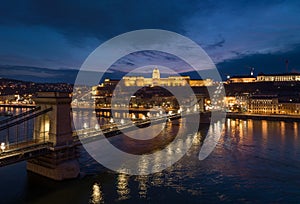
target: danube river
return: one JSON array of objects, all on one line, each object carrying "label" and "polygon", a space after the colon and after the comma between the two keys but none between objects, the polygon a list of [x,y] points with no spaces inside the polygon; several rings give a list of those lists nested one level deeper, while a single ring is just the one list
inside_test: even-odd
[{"label": "danube river", "polygon": [[[131,176],[116,173],[105,168],[98,164],[82,148],[80,162],[82,172],[80,178],[61,182],[56,182],[31,173],[26,171],[26,163],[24,162],[0,168],[0,203],[136,203],[188,203],[245,202],[300,203],[300,123],[292,122],[256,120],[238,120],[226,119],[222,135],[214,151],[203,161],[198,160],[199,151],[203,137],[210,129],[206,126],[201,127],[189,152],[180,160],[172,166],[161,172],[145,176]],[[172,126],[162,133],[164,137],[168,137],[173,131]],[[119,141],[117,136],[110,139],[115,143],[122,146],[124,141]]]}]

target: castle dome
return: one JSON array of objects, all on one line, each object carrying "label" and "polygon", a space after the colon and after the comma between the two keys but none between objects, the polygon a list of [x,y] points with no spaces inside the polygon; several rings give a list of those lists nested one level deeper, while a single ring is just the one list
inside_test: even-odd
[{"label": "castle dome", "polygon": [[158,67],[154,68],[152,75],[152,79],[160,79],[160,72],[158,68],[156,68]]}]

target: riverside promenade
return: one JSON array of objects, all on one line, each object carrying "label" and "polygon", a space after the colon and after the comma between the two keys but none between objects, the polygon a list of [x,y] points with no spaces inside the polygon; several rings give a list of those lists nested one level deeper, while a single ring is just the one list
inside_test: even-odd
[{"label": "riverside promenade", "polygon": [[259,114],[241,113],[227,113],[226,116],[227,118],[236,119],[248,119],[265,120],[283,121],[292,122],[300,122],[300,115],[290,115],[272,114]]}]

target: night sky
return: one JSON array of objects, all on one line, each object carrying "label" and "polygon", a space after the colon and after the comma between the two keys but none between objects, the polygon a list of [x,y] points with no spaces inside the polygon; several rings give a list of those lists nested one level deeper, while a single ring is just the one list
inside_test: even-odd
[{"label": "night sky", "polygon": [[[17,1],[1,1],[0,12],[0,66],[12,65],[58,69],[78,69],[90,53],[103,42],[119,34],[139,29],[163,29],[173,31],[188,37],[199,44],[208,54],[216,64],[222,75],[247,74],[250,67],[254,67],[256,74],[260,72],[271,73],[286,71],[285,63],[288,59],[289,71],[296,72],[300,70],[300,1],[266,1],[262,0],[256,1],[208,1],[174,0],[166,1],[98,0],[93,1],[67,0],[62,1],[58,0],[29,0]],[[160,56],[159,60],[168,60],[168,57]],[[133,64],[135,59],[130,59]]]}]

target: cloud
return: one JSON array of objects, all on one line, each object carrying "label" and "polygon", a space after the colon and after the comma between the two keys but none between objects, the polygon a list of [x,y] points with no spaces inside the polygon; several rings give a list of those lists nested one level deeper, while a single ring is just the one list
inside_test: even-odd
[{"label": "cloud", "polygon": [[76,46],[64,38],[63,35],[50,28],[41,26],[30,26],[32,27],[20,26],[14,27],[6,25],[0,25],[0,35],[1,43],[0,54],[1,64],[36,66],[52,68],[62,68],[60,67],[69,68],[80,67],[80,66],[89,53],[86,52],[87,49],[93,50],[99,43],[98,41],[92,38],[86,38],[82,46],[80,47]]},{"label": "cloud", "polygon": [[210,45],[208,45],[205,47],[203,48],[207,50],[213,49],[216,49],[224,46],[225,40],[226,39],[221,39],[221,40]]},{"label": "cloud", "polygon": [[[227,60],[217,64],[217,66],[223,78],[228,74],[230,75],[245,74],[250,74],[250,68],[253,67],[255,68],[255,75],[261,72],[266,73],[283,73],[287,71],[290,72],[300,72],[300,57],[299,59],[300,53],[300,45],[294,45],[295,48],[293,50],[285,52],[268,53],[260,54],[262,53],[257,53],[245,55],[241,54],[238,58]],[[289,68],[290,69],[286,70],[286,60],[290,61],[289,62]]]},{"label": "cloud", "polygon": [[[282,52],[287,53],[296,49],[296,44],[300,42],[300,2],[276,0],[271,2],[267,0],[218,2],[209,0],[199,1],[186,0],[152,1],[95,0],[88,1],[76,0],[61,1],[57,0],[26,0],[20,1],[12,0],[2,2],[0,9],[0,60],[2,64],[12,64],[55,68],[66,67],[78,68],[92,51],[103,42],[119,34],[133,30],[153,28],[171,30],[186,36],[200,44],[214,61],[219,64],[234,60],[240,60],[242,65],[242,57],[247,65],[248,56],[264,55],[276,57],[276,53]],[[172,66],[182,66],[178,69],[186,68],[172,56],[157,56],[152,53],[144,53],[131,56],[127,59],[122,61],[125,67],[133,67],[137,64],[154,61]]]},{"label": "cloud", "polygon": [[[207,17],[200,14],[195,14],[192,18],[186,19],[184,26],[187,31],[187,36],[201,44],[208,53],[214,60],[217,63],[230,59],[234,59],[236,57],[235,53],[251,54],[258,53],[275,53],[279,51],[288,51],[294,48],[294,44],[300,42],[300,8],[299,1],[272,1],[272,3],[265,1],[235,1],[237,2],[219,4]],[[216,49],[210,49],[210,45],[214,45],[216,41],[221,36],[226,42]]]},{"label": "cloud", "polygon": [[25,0],[21,3],[14,1],[4,2],[1,6],[1,24],[13,25],[40,26],[47,26],[65,35],[69,39],[73,39],[75,42],[85,37],[95,37],[102,40],[110,38],[118,34],[132,30],[148,28],[161,28],[179,31],[181,27],[181,19],[191,15],[198,10],[197,2],[182,0],[170,1],[152,1],[148,0],[140,1],[127,0],[129,1],[117,0],[113,1],[107,0],[92,0],[87,2],[79,0],[66,1],[52,0],[46,0],[42,1],[36,0]]},{"label": "cloud", "polygon": [[[156,66],[162,66],[167,67],[178,73],[183,72],[189,71],[193,70],[187,63],[175,56],[167,53],[157,51],[153,51],[149,50],[151,51],[145,51],[135,52],[128,55],[120,59],[115,63],[113,64],[109,70],[112,70],[117,71],[121,70],[124,72],[129,72],[136,68],[143,67],[151,64],[153,69]],[[152,69],[142,71],[148,73],[152,73]]]}]

